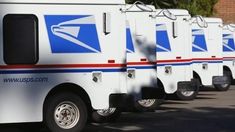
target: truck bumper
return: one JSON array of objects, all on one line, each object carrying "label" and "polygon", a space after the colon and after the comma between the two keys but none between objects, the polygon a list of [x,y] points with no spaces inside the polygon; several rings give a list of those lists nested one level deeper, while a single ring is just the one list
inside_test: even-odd
[{"label": "truck bumper", "polygon": [[123,107],[123,105],[124,105],[126,101],[129,97],[128,95],[124,93],[119,93],[121,94],[111,94],[109,97],[109,105],[110,109],[112,107]]},{"label": "truck bumper", "polygon": [[181,89],[188,91],[196,91],[200,88],[199,87],[200,84],[198,79],[191,79],[191,81],[183,81],[178,83],[178,90]]},{"label": "truck bumper", "polygon": [[165,93],[164,88],[154,88],[144,87],[146,88],[142,88],[142,98],[140,99],[161,99],[165,98]]},{"label": "truck bumper", "polygon": [[144,99],[164,99],[165,97],[165,92],[163,88],[156,88],[148,87],[144,87],[139,94],[111,94],[109,98],[109,103],[110,107],[121,107],[126,108],[124,107],[133,105],[136,101]]},{"label": "truck bumper", "polygon": [[221,85],[229,83],[228,80],[229,80],[227,76],[213,76],[212,81],[213,85]]}]

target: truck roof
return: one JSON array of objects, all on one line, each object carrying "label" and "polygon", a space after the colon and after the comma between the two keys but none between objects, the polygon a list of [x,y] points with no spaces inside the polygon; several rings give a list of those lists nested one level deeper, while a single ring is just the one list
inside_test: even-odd
[{"label": "truck roof", "polygon": [[[203,17],[206,22],[209,23],[222,23],[223,22],[221,18],[213,18],[207,17]],[[196,19],[196,17],[193,17],[193,19]],[[194,23],[196,23],[195,21]]]},{"label": "truck roof", "polygon": [[222,23],[223,22],[221,18],[214,18],[204,17],[205,21],[209,23]]},{"label": "truck roof", "polygon": [[86,4],[90,5],[88,4],[106,5],[112,5],[121,4],[125,4],[125,0],[0,0],[0,4]]}]

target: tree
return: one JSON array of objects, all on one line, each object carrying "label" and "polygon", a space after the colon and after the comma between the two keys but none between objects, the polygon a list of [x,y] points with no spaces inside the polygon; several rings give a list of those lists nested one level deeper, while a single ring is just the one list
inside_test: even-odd
[{"label": "tree", "polygon": [[214,5],[219,1],[217,0],[179,0],[178,3],[177,7],[179,8],[186,9],[189,11],[192,16],[197,15],[208,16],[206,17],[211,16],[212,16],[214,12],[213,11]]},{"label": "tree", "polygon": [[140,1],[146,4],[150,4],[155,6],[157,8],[172,8],[177,6],[177,0],[126,0],[126,3],[131,4],[137,1]]},{"label": "tree", "polygon": [[126,0],[127,3],[131,4],[135,2],[136,1],[141,1],[146,4],[151,4],[155,6],[157,8],[176,8],[185,9],[189,11],[192,16],[197,15],[207,16],[211,16],[213,15],[213,11],[214,5],[219,1],[217,0]]}]

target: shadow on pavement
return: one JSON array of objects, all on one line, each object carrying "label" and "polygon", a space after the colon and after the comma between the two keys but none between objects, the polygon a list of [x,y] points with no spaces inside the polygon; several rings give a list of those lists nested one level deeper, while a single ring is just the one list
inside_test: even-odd
[{"label": "shadow on pavement", "polygon": [[[234,121],[235,123],[235,109],[223,108],[200,107],[193,110],[173,108],[169,108],[171,111],[167,111],[168,108],[163,108],[166,110],[162,112],[136,114],[134,113],[124,113],[122,117],[118,120],[116,124],[105,124],[95,125],[91,124],[86,127],[85,131],[88,132],[120,132],[124,131],[133,132],[157,132],[155,131],[164,132],[220,132],[234,132],[235,128]],[[174,111],[171,110],[174,109]]]},{"label": "shadow on pavement", "polygon": [[[234,132],[235,128],[234,121],[235,123],[235,108],[220,108],[200,107],[193,109],[187,109],[167,107],[163,107],[162,110],[158,110],[152,113],[151,112],[147,113],[123,113],[120,119],[118,119],[116,123],[98,124],[88,124],[83,132],[121,132],[125,131],[132,132],[157,132],[155,131],[162,132]],[[6,125],[0,125],[0,132],[50,132],[46,129],[42,130],[41,125],[36,123],[34,124],[28,124]]]},{"label": "shadow on pavement", "polygon": [[215,89],[217,88],[206,86],[202,87],[201,87],[199,92],[201,92],[206,91],[204,92],[208,91],[212,91],[219,92]]},{"label": "shadow on pavement", "polygon": [[196,99],[215,99],[217,98],[207,97],[196,97]]},{"label": "shadow on pavement", "polygon": [[189,101],[180,101],[182,102],[175,100],[176,101],[172,100],[166,100],[168,101],[164,102],[164,104],[186,104],[184,105],[188,104],[190,103],[186,103]]},{"label": "shadow on pavement", "polygon": [[43,126],[42,123],[25,123],[21,124],[14,124],[4,125],[0,125],[0,132],[40,132],[40,130],[42,127]]},{"label": "shadow on pavement", "polygon": [[[124,112],[120,118],[114,123],[98,124],[89,124],[85,127],[84,132],[125,132],[123,131],[132,132],[235,132],[235,104],[231,99],[231,104],[223,106],[219,105],[216,99],[222,96],[227,96],[227,94],[221,94],[217,96],[213,96],[218,92],[202,92],[198,97],[199,101],[196,100],[196,104],[205,103],[207,104],[210,99],[215,105],[205,106],[197,106],[189,101],[186,102],[182,101],[175,101],[169,100],[164,103],[159,109],[154,112],[140,113],[134,113]],[[51,132],[46,129],[39,123],[32,123],[30,124],[24,124],[4,125],[0,125],[0,132]],[[187,108],[183,107],[177,107],[187,105],[193,105]],[[233,89],[231,92],[235,91]]]},{"label": "shadow on pavement", "polygon": [[200,92],[199,91],[198,96],[212,96],[217,95],[215,93],[211,94],[213,93]]}]

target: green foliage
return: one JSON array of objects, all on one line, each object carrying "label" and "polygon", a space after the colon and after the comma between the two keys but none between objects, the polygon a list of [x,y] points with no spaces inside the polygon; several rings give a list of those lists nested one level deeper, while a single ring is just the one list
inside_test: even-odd
[{"label": "green foliage", "polygon": [[178,6],[176,7],[189,10],[190,14],[193,16],[198,15],[207,16],[211,16],[213,15],[213,11],[214,5],[219,1],[217,0],[179,0],[178,2]]},{"label": "green foliage", "polygon": [[146,4],[150,4],[155,5],[156,8],[172,8],[177,6],[177,0],[126,0],[126,3],[131,4],[135,2],[136,1],[140,1]]},{"label": "green foliage", "polygon": [[177,0],[152,0],[154,1],[154,5],[158,8],[176,8],[177,4]]},{"label": "green foliage", "polygon": [[219,1],[217,0],[126,0],[127,3],[130,4],[134,3],[136,1],[141,1],[146,4],[150,4],[155,5],[156,8],[175,8],[186,9],[190,12],[192,16],[197,15],[208,16],[212,16],[213,14],[213,9],[214,5]]}]

